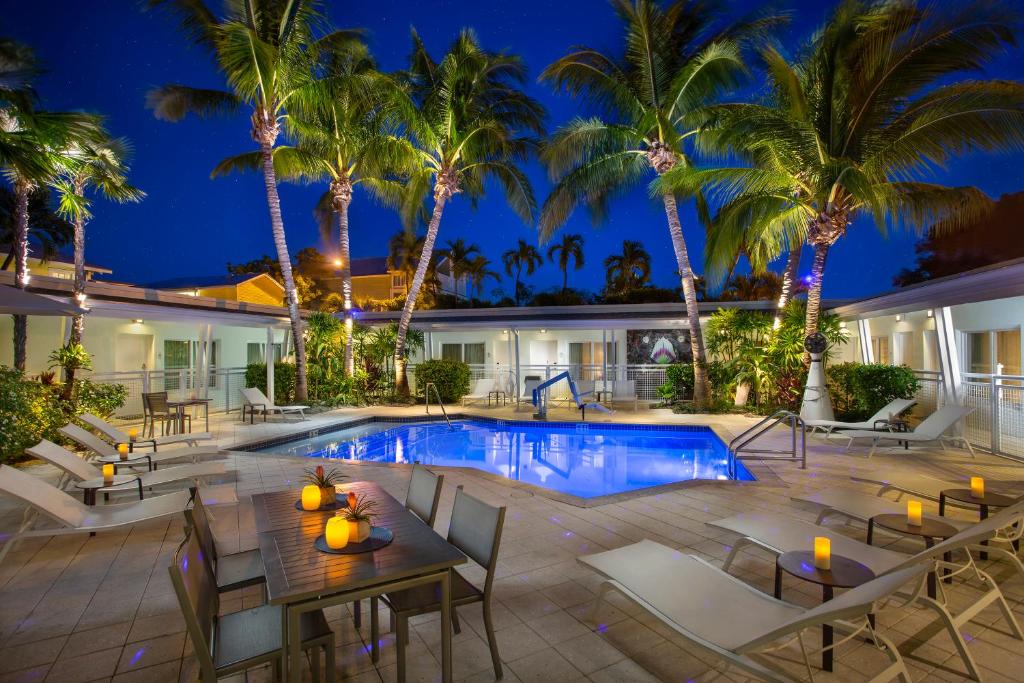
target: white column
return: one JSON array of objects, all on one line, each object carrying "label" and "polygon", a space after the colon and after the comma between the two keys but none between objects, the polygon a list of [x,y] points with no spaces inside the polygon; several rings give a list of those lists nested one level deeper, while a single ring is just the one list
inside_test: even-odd
[{"label": "white column", "polygon": [[861,359],[863,364],[869,364],[874,363],[870,324],[868,319],[861,319],[857,321],[860,344]]},{"label": "white column", "polygon": [[520,381],[521,377],[520,372],[520,356],[519,333],[518,329],[512,328],[511,333],[514,338],[514,352],[515,374],[513,384],[513,389],[515,392],[515,398],[517,405],[518,403],[522,392],[520,388]]},{"label": "white column", "polygon": [[206,397],[205,389],[207,373],[208,353],[207,349],[209,329],[209,325],[201,325],[199,329],[196,364],[195,373],[193,379],[193,393],[198,397]]},{"label": "white column", "polygon": [[267,369],[266,380],[267,389],[266,390],[267,399],[273,403],[274,399],[274,328],[271,326],[267,326],[267,338],[265,356]]},{"label": "white column", "polygon": [[608,352],[607,335],[607,330],[602,328],[602,360],[603,360],[601,377],[602,383],[602,388],[607,388],[607,378],[608,360],[607,356]]},{"label": "white column", "polygon": [[943,396],[945,405],[953,405],[960,404],[962,397],[962,379],[959,354],[956,343],[956,332],[953,326],[951,308],[946,307],[935,309],[934,317],[939,351],[940,368],[942,373]]},{"label": "white column", "polygon": [[[611,343],[613,351],[614,357],[614,363],[615,373],[613,377],[613,381],[619,379],[618,375],[619,373],[619,365],[618,361],[619,359],[618,348],[616,342],[616,336],[615,329],[611,329]],[[624,375],[622,379],[625,379]]]}]

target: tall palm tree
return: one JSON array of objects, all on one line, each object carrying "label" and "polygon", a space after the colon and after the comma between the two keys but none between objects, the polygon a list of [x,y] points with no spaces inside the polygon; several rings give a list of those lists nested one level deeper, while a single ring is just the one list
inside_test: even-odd
[{"label": "tall palm tree", "polygon": [[422,235],[417,235],[414,231],[406,229],[399,232],[392,236],[388,244],[387,268],[402,273],[407,297],[410,284],[417,268],[425,239]]},{"label": "tall palm tree", "polygon": [[506,251],[502,255],[502,260],[507,274],[514,277],[514,298],[517,307],[521,304],[521,276],[524,268],[528,276],[534,274],[536,268],[543,264],[543,259],[538,249],[520,238],[516,248]]},{"label": "tall palm tree", "polygon": [[[53,204],[50,188],[40,187],[30,193],[28,204],[29,225],[28,242],[36,244],[41,258],[45,261],[56,256],[60,248],[72,244],[74,233],[74,225],[63,217]],[[18,199],[15,193],[7,187],[0,187],[0,244],[9,247],[1,265],[0,270],[7,270],[13,263],[15,259],[14,243],[17,230],[17,213]]]},{"label": "tall palm tree", "polygon": [[[746,21],[720,28],[712,4],[689,0],[611,0],[622,27],[622,53],[609,55],[591,47],[578,47],[546,68],[540,78],[574,96],[584,96],[605,111],[605,117],[575,118],[556,132],[541,155],[556,185],[544,203],[539,229],[543,241],[564,224],[578,204],[587,204],[593,217],[604,218],[609,200],[654,173],[658,177],[678,166],[689,167],[692,163],[683,143],[700,132],[695,113],[738,82],[743,73],[739,39],[772,23],[773,19]],[[692,268],[680,221],[675,191],[665,188],[657,193],[664,207],[687,310],[695,369],[694,402],[702,405],[708,393],[704,351]]]},{"label": "tall palm tree", "polygon": [[318,37],[314,34],[320,21],[319,2],[315,0],[294,0],[287,2],[272,0],[226,0],[223,14],[219,15],[202,0],[147,0],[150,7],[165,6],[177,14],[187,37],[210,53],[227,81],[229,91],[194,88],[179,84],[164,85],[149,92],[147,102],[159,119],[177,122],[190,113],[201,117],[235,112],[244,105],[251,109],[250,132],[258,147],[274,242],[285,288],[296,358],[296,400],[304,400],[307,395],[306,358],[302,321],[282,215],[273,152],[285,120],[291,109],[306,104],[320,92],[314,83],[315,60],[327,46],[342,43],[353,36],[351,32],[334,32]]},{"label": "tall palm tree", "polygon": [[606,269],[606,280],[608,289],[616,293],[624,294],[644,286],[649,282],[651,270],[651,257],[640,241],[623,240],[621,253],[611,255],[604,260],[604,265]]},{"label": "tall palm tree", "polygon": [[517,165],[536,147],[534,136],[542,133],[543,107],[522,91],[526,70],[517,56],[483,50],[473,32],[464,29],[439,62],[435,62],[414,32],[410,67],[406,75],[414,108],[408,111],[409,129],[419,151],[422,171],[410,179],[410,197],[424,197],[431,189],[434,201],[422,252],[403,310],[396,337],[395,354],[396,386],[401,395],[408,395],[405,342],[416,300],[432,259],[434,246],[445,206],[454,195],[464,192],[472,202],[483,196],[486,178],[494,179],[501,185],[508,203],[524,222],[532,224],[536,206],[529,180]]},{"label": "tall palm tree", "polygon": [[458,283],[466,277],[474,257],[480,255],[480,247],[475,244],[467,244],[463,238],[459,238],[453,241],[449,240],[444,248],[436,252],[438,259],[448,259],[451,276],[455,283],[456,292],[455,305],[458,306],[458,298],[457,293]]},{"label": "tall palm tree", "polygon": [[[470,261],[467,266],[465,273],[468,283],[479,299],[483,297],[482,291],[487,279],[493,279],[495,282],[500,281],[500,273],[490,268],[491,261],[481,254]],[[471,296],[471,306],[473,301]]]},{"label": "tall palm tree", "polygon": [[584,240],[582,235],[575,233],[562,234],[562,240],[548,247],[547,256],[551,262],[555,262],[556,256],[559,267],[563,274],[563,292],[567,291],[568,270],[570,261],[574,261],[575,270],[580,270],[584,265],[584,254],[583,250]]},{"label": "tall palm tree", "polygon": [[706,187],[734,210],[717,228],[725,241],[752,234],[779,253],[795,239],[803,239],[814,249],[804,334],[818,331],[824,270],[829,251],[860,216],[870,217],[881,231],[890,223],[920,228],[935,223],[950,230],[991,209],[992,201],[975,187],[947,187],[928,181],[930,174],[956,154],[979,150],[1000,151],[1024,148],[1024,83],[996,80],[956,80],[963,74],[977,70],[1013,43],[1020,16],[1007,6],[981,1],[921,7],[911,0],[896,2],[844,0],[794,62],[772,49],[762,51],[773,92],[766,103],[721,105],[711,111],[711,129],[704,138],[710,148],[737,152],[754,162],[748,168],[678,169],[664,177],[664,184],[684,192]]}]

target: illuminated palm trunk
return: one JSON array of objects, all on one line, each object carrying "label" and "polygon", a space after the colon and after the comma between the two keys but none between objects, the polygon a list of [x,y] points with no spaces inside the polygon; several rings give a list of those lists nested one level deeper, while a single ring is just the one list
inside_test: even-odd
[{"label": "illuminated palm trunk", "polygon": [[781,312],[786,306],[792,298],[796,285],[801,257],[801,253],[802,245],[798,244],[791,248],[788,254],[787,263],[783,273],[780,297],[777,304],[778,311],[776,314],[773,327],[776,329],[781,325]]},{"label": "illuminated palm trunk", "polygon": [[[14,238],[15,278],[15,286],[21,289],[26,289],[28,282],[28,267],[29,197],[31,186],[28,182],[18,180],[15,184],[16,204],[16,228]],[[14,328],[14,368],[24,372],[26,368],[27,333],[27,316],[19,314],[13,316]]]},{"label": "illuminated palm trunk", "polygon": [[351,377],[354,373],[353,334],[352,309],[352,293],[348,213],[352,198],[352,186],[350,181],[346,178],[332,183],[333,199],[338,217],[343,303],[345,318],[345,343],[344,372],[347,377]]},{"label": "illuminated palm trunk", "polygon": [[[73,293],[75,302],[81,304],[85,289],[84,251],[85,247],[85,221],[80,212],[76,212],[74,223],[74,235],[73,239],[74,251],[74,272]],[[73,317],[71,331],[69,337],[69,345],[76,345],[81,343],[84,329],[84,316],[80,314]],[[67,368],[62,398],[68,400],[72,399],[76,370],[73,366]],[[84,184],[80,181],[75,181],[74,193],[79,197],[84,196]]]},{"label": "illuminated palm trunk", "polygon": [[[805,337],[813,334],[818,331],[821,308],[821,297],[823,277],[830,245],[826,243],[819,243],[814,245],[814,256],[812,264],[810,288],[808,292],[805,325]],[[805,350],[804,357],[805,365],[810,363],[810,355]]]}]

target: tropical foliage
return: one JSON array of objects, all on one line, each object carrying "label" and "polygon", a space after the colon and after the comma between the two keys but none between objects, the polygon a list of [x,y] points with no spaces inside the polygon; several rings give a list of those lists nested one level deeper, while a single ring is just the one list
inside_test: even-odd
[{"label": "tropical foliage", "polygon": [[[420,396],[424,395],[427,383],[432,383],[436,386],[441,401],[448,403],[457,402],[470,391],[471,374],[469,366],[465,363],[460,361],[443,359],[430,359],[417,364],[415,370],[417,392]],[[430,399],[437,399],[432,393]]]},{"label": "tropical foliage", "polygon": [[837,419],[848,421],[862,421],[868,418],[891,401],[897,399],[910,399],[914,397],[919,388],[919,381],[912,370],[908,367],[876,364],[842,363],[826,367],[826,381]]},{"label": "tropical foliage", "polygon": [[516,248],[505,251],[502,255],[502,259],[506,273],[514,278],[514,292],[513,297],[517,306],[521,304],[525,292],[521,281],[523,270],[528,275],[533,275],[537,268],[543,264],[543,259],[536,247],[519,238]]},{"label": "tropical foliage", "polygon": [[651,272],[651,257],[641,242],[629,240],[623,240],[621,253],[611,255],[604,260],[604,265],[606,269],[606,292],[613,295],[626,295],[635,290],[645,287],[649,283]]}]

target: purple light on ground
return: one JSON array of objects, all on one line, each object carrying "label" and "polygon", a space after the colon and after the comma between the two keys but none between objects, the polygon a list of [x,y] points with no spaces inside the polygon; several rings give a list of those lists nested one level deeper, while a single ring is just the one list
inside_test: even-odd
[{"label": "purple light on ground", "polygon": [[142,647],[135,652],[130,660],[130,664],[134,666],[142,657],[146,651],[146,647]]}]

